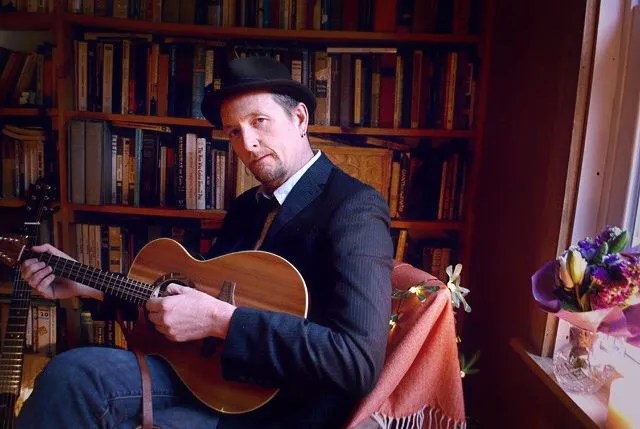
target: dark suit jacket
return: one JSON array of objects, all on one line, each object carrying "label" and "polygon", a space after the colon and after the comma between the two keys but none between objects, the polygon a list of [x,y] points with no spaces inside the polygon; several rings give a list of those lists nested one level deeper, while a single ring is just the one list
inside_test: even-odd
[{"label": "dark suit jacket", "polygon": [[[388,207],[378,192],[340,171],[323,154],[303,176],[291,191],[274,221],[261,249],[280,255],[290,262],[300,271],[307,285],[310,305],[307,320],[286,314],[239,308],[234,313],[222,355],[223,374],[227,379],[281,387],[280,392],[268,403],[256,411],[241,415],[223,415],[219,428],[339,428],[345,421],[356,402],[374,386],[383,365],[390,315],[390,278],[393,248],[390,236]],[[232,204],[213,250],[214,256],[232,251],[246,250],[255,237],[247,237],[247,225],[251,224],[256,202],[254,189],[243,194]]]}]

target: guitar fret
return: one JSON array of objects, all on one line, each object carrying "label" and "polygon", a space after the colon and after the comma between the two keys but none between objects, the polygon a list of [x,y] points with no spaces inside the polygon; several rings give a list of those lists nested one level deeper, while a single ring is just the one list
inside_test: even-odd
[{"label": "guitar fret", "polygon": [[23,332],[21,331],[17,332],[15,332],[7,333],[7,338],[5,339],[14,339],[19,338],[21,337],[18,337],[23,335]]},{"label": "guitar fret", "polygon": [[12,381],[19,382],[21,378],[21,375],[19,374],[4,374],[0,369],[0,374],[3,378],[7,378],[8,376],[9,380],[7,381]]},{"label": "guitar fret", "polygon": [[[29,311],[31,303],[31,288],[21,275],[19,265],[14,268],[13,285],[9,307],[9,315],[2,345],[2,354],[0,358],[0,392],[17,396],[20,392],[24,355],[23,348]],[[23,225],[23,240],[28,249],[37,244],[36,239],[39,235],[40,222],[46,211],[46,204],[48,200],[41,194],[37,208],[27,212],[27,217]],[[3,406],[13,407],[13,402],[3,401]],[[6,423],[4,415],[7,411],[3,411],[3,417],[1,423]],[[14,425],[7,426],[3,424],[2,427],[12,427]],[[44,186],[41,182],[36,186]],[[46,188],[35,188],[41,190]],[[10,412],[9,417],[14,413]]]},{"label": "guitar fret", "polygon": [[85,284],[93,288],[139,305],[143,305],[150,297],[154,287],[145,283],[130,279],[125,276],[118,273],[104,272],[93,267],[81,264],[79,262],[49,254],[39,254],[37,257],[52,267],[55,274],[62,277]]}]

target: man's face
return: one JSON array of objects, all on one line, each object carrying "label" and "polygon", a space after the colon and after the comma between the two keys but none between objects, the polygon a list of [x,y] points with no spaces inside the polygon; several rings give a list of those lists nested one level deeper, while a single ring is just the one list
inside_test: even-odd
[{"label": "man's face", "polygon": [[309,159],[305,159],[305,147],[308,151],[308,144],[301,138],[302,130],[306,128],[306,110],[302,104],[295,108],[293,113],[287,113],[274,99],[270,93],[264,92],[253,92],[244,94],[225,100],[221,106],[221,115],[223,130],[229,138],[233,149],[241,161],[245,164],[258,180],[271,190],[275,189],[283,183],[301,167]]}]

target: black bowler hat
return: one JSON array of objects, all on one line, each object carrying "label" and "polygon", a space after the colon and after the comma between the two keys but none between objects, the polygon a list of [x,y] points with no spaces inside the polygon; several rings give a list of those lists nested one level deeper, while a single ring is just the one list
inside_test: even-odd
[{"label": "black bowler hat", "polygon": [[232,60],[223,72],[221,89],[215,91],[210,83],[205,89],[205,94],[201,106],[202,113],[207,120],[217,127],[221,126],[220,111],[220,105],[224,99],[244,93],[254,91],[265,91],[276,94],[288,95],[297,101],[302,102],[306,105],[310,115],[314,112],[316,104],[315,96],[309,88],[292,79],[286,66],[269,57],[263,56],[253,56]]}]

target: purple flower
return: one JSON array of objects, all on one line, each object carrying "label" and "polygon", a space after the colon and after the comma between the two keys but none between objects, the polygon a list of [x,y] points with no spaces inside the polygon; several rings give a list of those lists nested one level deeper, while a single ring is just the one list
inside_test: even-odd
[{"label": "purple flower", "polygon": [[629,234],[618,227],[607,227],[594,238],[587,237],[563,252],[557,259],[555,275],[550,278],[554,284],[553,294],[560,303],[561,308],[571,311],[585,312],[593,310],[615,307],[626,307],[633,304],[640,291],[640,254],[622,253],[629,241]]},{"label": "purple flower", "polygon": [[595,239],[595,243],[599,248],[604,242],[609,242],[619,236],[624,231],[620,228],[615,226],[607,226]]},{"label": "purple flower", "polygon": [[608,271],[604,268],[599,266],[593,266],[591,272],[591,276],[592,284],[598,289],[600,289],[609,282],[611,281]]},{"label": "purple flower", "polygon": [[599,245],[596,245],[591,238],[587,238],[578,242],[578,249],[586,261],[591,262],[593,259],[598,253]]}]

